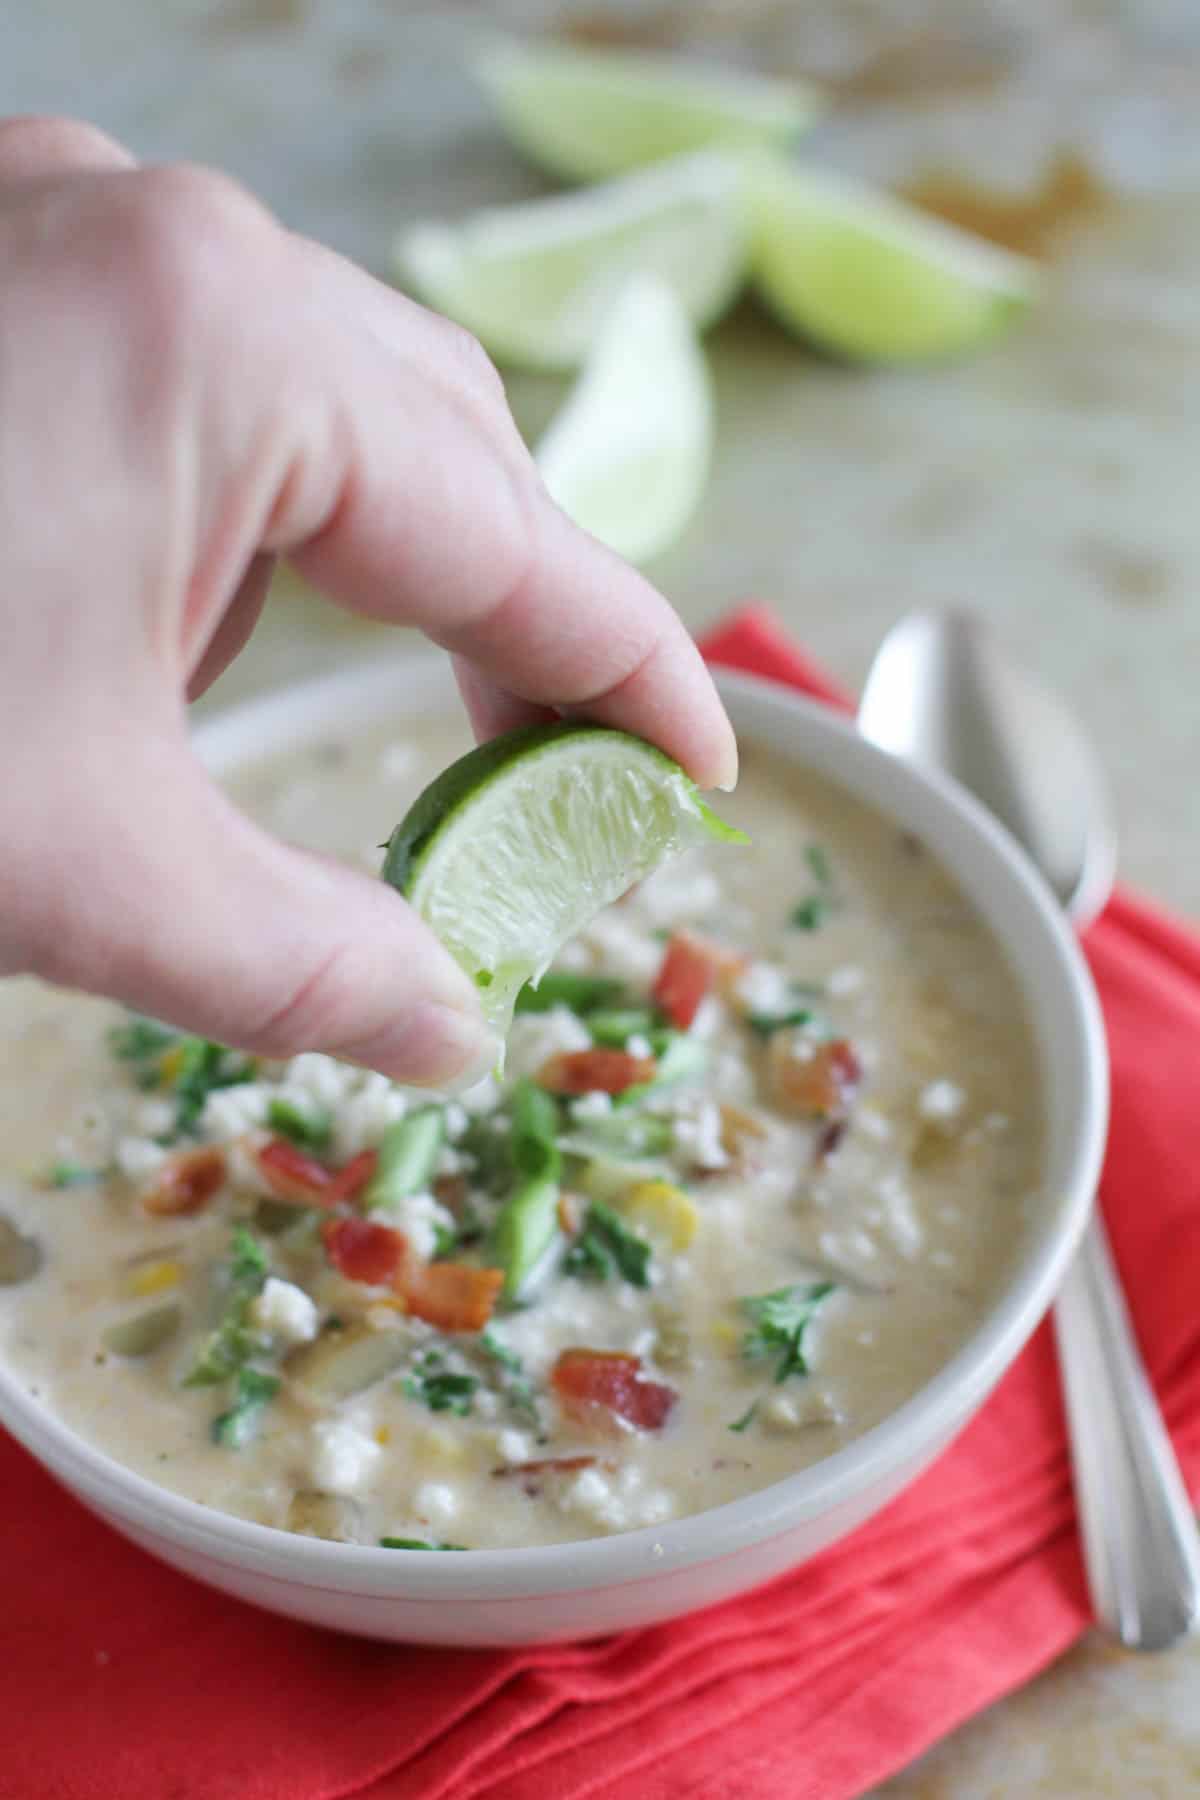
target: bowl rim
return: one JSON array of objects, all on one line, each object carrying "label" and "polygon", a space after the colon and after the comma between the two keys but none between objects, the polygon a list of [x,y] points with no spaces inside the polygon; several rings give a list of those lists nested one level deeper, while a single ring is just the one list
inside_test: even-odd
[{"label": "bowl rim", "polygon": [[[956,781],[894,758],[862,738],[851,719],[781,683],[717,667],[712,672],[735,713],[756,716],[744,733],[800,767],[808,761],[887,817],[896,816],[895,800],[956,830],[1019,900],[1026,926],[1040,931],[1056,967],[1064,1020],[1075,1042],[1078,1089],[1070,1152],[1057,1186],[1057,1218],[1021,1258],[1013,1278],[947,1362],[897,1410],[821,1462],[718,1506],[657,1525],[602,1537],[538,1546],[474,1550],[465,1558],[318,1541],[227,1514],[153,1483],[74,1432],[0,1363],[0,1423],[87,1504],[137,1530],[224,1562],[327,1591],[415,1601],[436,1597],[465,1603],[617,1588],[728,1557],[846,1506],[908,1465],[921,1465],[978,1405],[1015,1357],[1052,1301],[1082,1235],[1099,1177],[1107,1130],[1108,1058],[1099,1002],[1080,948],[1050,890],[1006,831]],[[193,736],[199,756],[216,772],[304,742],[355,707],[357,722],[373,722],[388,703],[407,719],[430,713],[453,690],[449,666],[442,656],[408,651],[253,696],[200,722]],[[772,742],[771,722],[783,721],[815,740],[837,767]],[[963,877],[942,845],[934,849],[958,881]],[[1004,931],[988,925],[1007,952]]]}]

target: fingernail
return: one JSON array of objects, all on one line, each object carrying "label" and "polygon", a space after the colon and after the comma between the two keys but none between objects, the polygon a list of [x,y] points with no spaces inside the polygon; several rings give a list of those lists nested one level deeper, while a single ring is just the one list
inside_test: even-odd
[{"label": "fingernail", "polygon": [[406,1085],[453,1088],[471,1086],[495,1066],[499,1045],[480,1017],[435,1001],[422,1001],[405,1010],[396,1020],[369,1039],[349,1047],[343,1054]]}]

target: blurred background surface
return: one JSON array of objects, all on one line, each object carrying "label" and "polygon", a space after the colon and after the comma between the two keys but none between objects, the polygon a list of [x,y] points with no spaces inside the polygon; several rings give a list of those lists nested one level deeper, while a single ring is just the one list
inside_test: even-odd
[{"label": "blurred background surface", "polygon": [[[551,32],[579,43],[650,46],[824,83],[835,106],[801,151],[907,190],[1049,263],[1049,298],[1022,327],[992,351],[949,367],[883,373],[844,369],[797,350],[747,302],[710,337],[720,411],[715,466],[703,507],[683,539],[649,570],[695,629],[742,595],[764,597],[844,682],[858,683],[881,632],[907,607],[965,601],[988,612],[1013,649],[1065,692],[1104,749],[1117,793],[1126,876],[1180,908],[1200,914],[1200,787],[1194,777],[1200,674],[1200,504],[1200,7],[1192,0],[613,0],[504,0],[421,9],[393,0],[56,0],[20,9],[10,0],[0,62],[0,110],[61,110],[98,121],[146,157],[184,156],[219,163],[253,186],[286,220],[383,272],[396,229],[411,218],[537,193],[543,184],[507,146],[464,66],[464,50],[485,31]],[[334,617],[295,592],[273,608],[252,651],[218,687],[217,702],[369,649],[372,628]],[[558,380],[511,377],[513,407],[528,434],[546,422],[563,390]]]},{"label": "blurred background surface", "polygon": [[[1012,649],[1065,692],[1102,747],[1117,794],[1126,876],[1176,906],[1200,914],[1200,606],[1200,6],[1192,0],[609,0],[608,5],[526,0],[418,9],[395,0],[10,0],[0,16],[0,111],[64,111],[98,121],[144,157],[205,159],[240,175],[290,223],[383,272],[395,231],[410,219],[538,193],[542,184],[507,146],[464,68],[464,51],[485,30],[550,33],[581,43],[660,48],[824,83],[836,104],[803,151],[903,189],[1048,263],[1048,299],[998,348],[954,366],[897,372],[844,369],[797,350],[747,302],[711,337],[720,414],[714,479],[688,534],[649,570],[696,630],[738,597],[759,596],[849,685],[860,681],[877,640],[900,612],[924,603],[966,602],[987,612]],[[1186,1796],[1200,1792],[1199,1651],[1142,1661],[1092,1642],[886,1787],[891,1800]],[[381,628],[350,621],[282,578],[255,643],[213,693],[213,705],[371,651]],[[552,413],[563,384],[522,376],[509,383],[517,419],[533,434]]]}]

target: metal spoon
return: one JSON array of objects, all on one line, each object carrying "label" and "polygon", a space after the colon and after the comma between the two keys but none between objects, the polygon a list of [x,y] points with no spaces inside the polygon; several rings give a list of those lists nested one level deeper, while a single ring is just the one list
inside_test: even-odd
[{"label": "metal spoon", "polygon": [[[977,617],[952,611],[911,614],[891,631],[874,657],[857,718],[864,735],[892,753],[942,770],[960,780],[1008,827],[1040,870],[1071,919],[1082,928],[1098,914],[1109,896],[1115,875],[1115,832],[1097,763],[1077,724],[1060,703],[1002,655]],[[1163,1649],[1194,1630],[1200,1618],[1200,1533],[1135,1338],[1101,1214],[1097,1208],[1056,1302],[1054,1318],[1088,1577],[1097,1620],[1128,1648]]]}]

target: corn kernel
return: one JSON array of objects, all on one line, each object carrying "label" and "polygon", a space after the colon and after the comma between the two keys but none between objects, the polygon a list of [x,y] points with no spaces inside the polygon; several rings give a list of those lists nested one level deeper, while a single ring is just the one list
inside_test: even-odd
[{"label": "corn kernel", "polygon": [[386,1447],[389,1443],[391,1438],[391,1429],[386,1425],[381,1425],[374,1431],[374,1439],[376,1443],[382,1447]]},{"label": "corn kernel", "polygon": [[182,1046],[176,1045],[164,1052],[159,1062],[159,1072],[162,1082],[169,1086],[174,1084],[180,1073],[183,1061],[184,1053]]},{"label": "corn kernel", "polygon": [[720,1348],[731,1348],[741,1341],[742,1331],[736,1323],[729,1319],[718,1319],[712,1327],[712,1337]]},{"label": "corn kernel", "polygon": [[144,1297],[160,1293],[178,1285],[183,1275],[183,1266],[174,1260],[160,1259],[141,1264],[131,1272],[128,1283],[130,1292],[135,1296]]},{"label": "corn kernel", "polygon": [[699,1213],[686,1192],[663,1180],[649,1180],[637,1183],[626,1196],[622,1210],[635,1215],[661,1234],[675,1250],[684,1250],[692,1242],[699,1224]]}]

